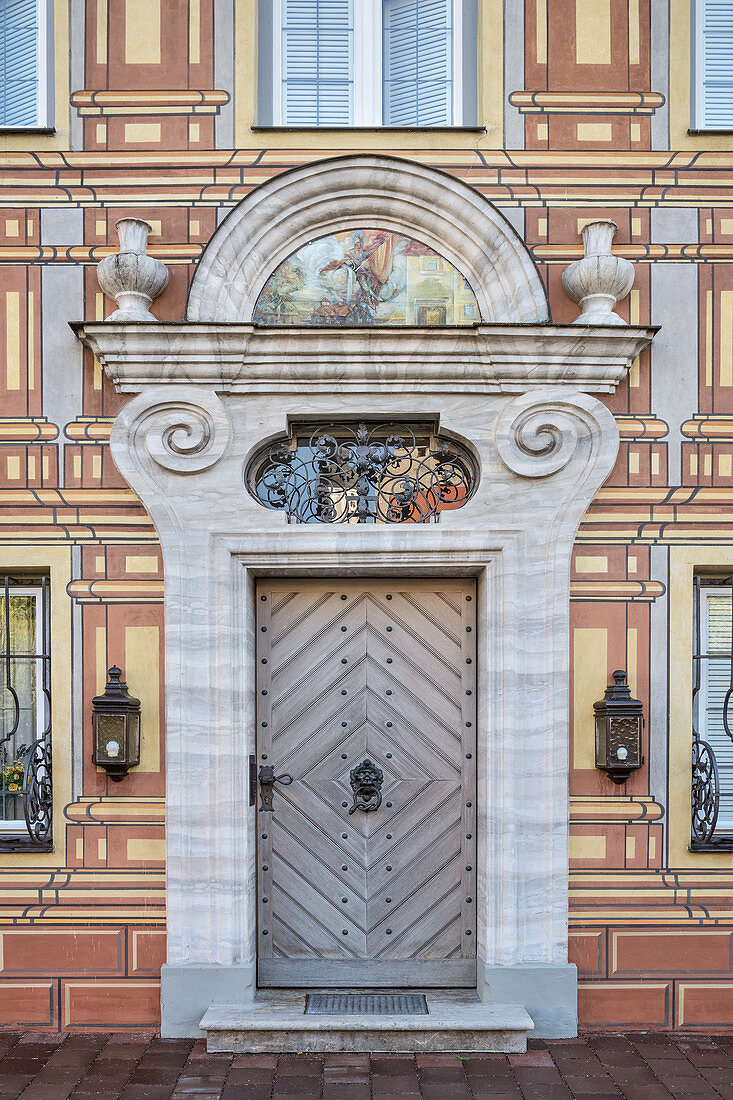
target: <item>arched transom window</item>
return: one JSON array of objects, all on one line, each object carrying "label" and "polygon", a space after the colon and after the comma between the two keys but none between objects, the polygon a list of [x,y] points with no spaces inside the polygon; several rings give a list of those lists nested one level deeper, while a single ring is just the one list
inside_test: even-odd
[{"label": "arched transom window", "polygon": [[258,297],[253,316],[254,323],[271,326],[309,325],[332,326],[432,326],[471,325],[481,320],[478,304],[472,288],[459,270],[426,243],[389,231],[380,229],[353,229],[318,238],[302,247],[281,263],[269,277]]}]

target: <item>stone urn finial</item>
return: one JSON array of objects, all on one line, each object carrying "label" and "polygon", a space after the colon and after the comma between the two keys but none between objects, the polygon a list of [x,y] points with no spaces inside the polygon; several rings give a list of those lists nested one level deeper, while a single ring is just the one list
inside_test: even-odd
[{"label": "stone urn finial", "polygon": [[153,227],[149,223],[141,219],[129,217],[118,220],[115,225],[120,243],[120,251],[102,259],[97,268],[98,282],[103,291],[115,300],[119,308],[108,317],[108,321],[154,321],[158,320],[148,311],[152,301],[162,293],[168,282],[168,270],[162,262],[146,253],[147,238]]},{"label": "stone urn finial", "polygon": [[611,254],[611,244],[618,227],[613,221],[599,220],[587,223],[582,230],[585,254],[583,258],[572,263],[562,274],[562,285],[567,295],[580,305],[581,315],[572,323],[594,325],[626,325],[625,321],[613,311],[618,301],[624,298],[630,291],[634,280],[634,267],[629,261]]}]

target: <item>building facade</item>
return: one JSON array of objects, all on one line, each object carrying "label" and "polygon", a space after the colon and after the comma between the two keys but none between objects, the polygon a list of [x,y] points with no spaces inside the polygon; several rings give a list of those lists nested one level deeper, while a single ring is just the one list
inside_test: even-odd
[{"label": "building facade", "polygon": [[[4,680],[0,854],[0,1024],[37,1030],[158,1027],[168,1034],[194,1034],[209,1005],[246,1003],[255,988],[448,986],[527,1008],[542,1035],[586,1028],[728,1029],[733,1009],[733,757],[726,710],[731,671],[733,393],[733,123],[714,66],[731,49],[723,16],[702,0],[398,0],[377,4],[237,0],[17,0],[33,44],[27,83],[6,84],[1,146],[0,505]],[[140,761],[117,783],[92,728],[92,707],[116,664],[141,705]],[[638,768],[598,768],[594,710],[619,669],[645,716]],[[614,221],[613,256],[633,263],[633,278],[598,244],[601,303],[584,303],[571,273],[588,223]],[[267,785],[269,765],[286,781]]]}]

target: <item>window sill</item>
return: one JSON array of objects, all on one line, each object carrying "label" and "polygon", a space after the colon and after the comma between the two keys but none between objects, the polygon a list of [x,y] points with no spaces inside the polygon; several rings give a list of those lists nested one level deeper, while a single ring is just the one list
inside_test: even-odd
[{"label": "window sill", "polygon": [[687,134],[691,136],[700,136],[721,134],[722,135],[733,135],[733,125],[729,126],[730,127],[688,129]]},{"label": "window sill", "polygon": [[483,134],[487,132],[486,127],[472,126],[385,126],[381,125],[369,126],[334,126],[302,125],[252,125],[251,132],[296,133],[306,132],[311,133],[327,132],[332,133],[371,133],[380,132],[403,133],[474,133]]},{"label": "window sill", "polygon": [[691,841],[687,849],[692,852],[719,853],[733,853],[733,835],[724,835],[707,842],[699,842]]},{"label": "window sill", "polygon": [[37,126],[31,126],[13,127],[0,125],[0,135],[5,136],[17,135],[34,134],[54,135],[56,131],[55,127]]}]

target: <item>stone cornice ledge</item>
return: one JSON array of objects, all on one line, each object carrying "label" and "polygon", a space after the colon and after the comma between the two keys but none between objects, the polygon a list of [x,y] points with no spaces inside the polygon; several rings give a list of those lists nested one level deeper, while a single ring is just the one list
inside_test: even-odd
[{"label": "stone cornice ledge", "polygon": [[453,393],[517,393],[554,383],[590,393],[613,393],[634,360],[653,340],[657,327],[554,325],[483,324],[462,328],[267,328],[235,323],[72,322],[71,328],[86,347],[90,348],[119,392],[134,393],[165,382],[200,385],[222,393],[342,392],[362,390],[364,386]]}]

